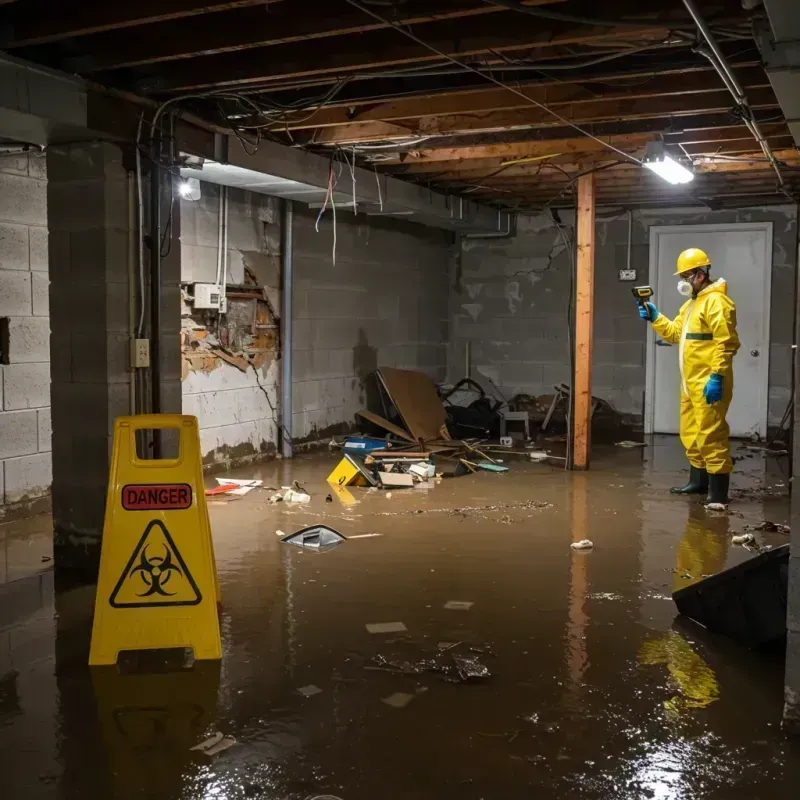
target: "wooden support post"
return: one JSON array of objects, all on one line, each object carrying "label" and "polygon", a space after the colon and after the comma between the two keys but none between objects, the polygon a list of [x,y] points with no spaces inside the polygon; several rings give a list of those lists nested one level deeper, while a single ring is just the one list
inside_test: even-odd
[{"label": "wooden support post", "polygon": [[594,275],[595,255],[595,186],[594,173],[578,178],[576,295],[575,318],[575,349],[573,385],[572,468],[578,470],[589,469],[592,412],[591,372],[592,368]]}]

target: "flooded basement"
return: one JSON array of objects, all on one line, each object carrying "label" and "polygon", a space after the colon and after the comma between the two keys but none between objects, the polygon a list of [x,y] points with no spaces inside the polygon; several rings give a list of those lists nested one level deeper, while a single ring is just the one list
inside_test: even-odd
[{"label": "flooded basement", "polygon": [[[430,490],[357,490],[326,503],[335,455],[325,453],[233,472],[280,489],[296,480],[313,496],[309,505],[268,504],[269,490],[256,490],[236,500],[209,499],[222,597],[223,661],[160,674],[121,674],[114,668],[87,668],[93,587],[56,591],[48,565],[49,525],[45,519],[0,526],[5,581],[0,588],[0,795],[11,800],[224,799],[311,800],[535,798],[794,798],[798,788],[800,746],[781,731],[783,654],[755,654],[676,619],[670,592],[753,555],[730,539],[759,522],[789,523],[786,463],[740,448],[730,515],[705,511],[697,501],[667,494],[681,476],[683,456],[675,439],[663,436],[643,449],[598,448],[591,473],[567,473],[551,465],[508,460],[508,474],[481,473],[443,481]],[[283,543],[279,535],[323,522],[350,539],[321,554]],[[236,742],[214,757],[189,749],[218,731]],[[763,544],[786,544],[785,533],[757,533]],[[585,538],[595,543],[591,550],[575,551],[569,545]],[[20,577],[20,560],[31,567]]]}]

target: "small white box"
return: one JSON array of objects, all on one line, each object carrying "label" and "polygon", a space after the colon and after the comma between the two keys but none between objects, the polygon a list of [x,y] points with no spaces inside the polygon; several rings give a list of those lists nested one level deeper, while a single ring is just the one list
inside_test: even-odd
[{"label": "small white box", "polygon": [[637,277],[636,270],[631,269],[631,270],[626,269],[622,270],[619,270],[619,281],[636,281]]},{"label": "small white box", "polygon": [[193,285],[194,293],[194,309],[210,309],[219,310],[221,303],[221,288],[215,284],[203,283],[196,283]]}]

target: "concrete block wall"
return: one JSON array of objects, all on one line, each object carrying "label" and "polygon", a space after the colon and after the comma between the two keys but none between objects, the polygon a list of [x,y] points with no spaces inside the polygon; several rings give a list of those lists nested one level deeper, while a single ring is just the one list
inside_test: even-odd
[{"label": "concrete block wall", "polygon": [[[373,372],[379,364],[423,370],[438,380],[445,377],[448,328],[448,272],[454,238],[450,234],[397,220],[380,220],[338,211],[336,264],[333,260],[333,220],[329,211],[317,232],[314,224],[318,212],[296,202],[294,222],[294,377],[292,418],[294,442],[302,444],[354,427],[355,412],[369,403],[368,394],[374,387]],[[232,465],[274,453],[278,440],[278,425],[280,360],[269,359],[257,375],[253,369],[245,373],[225,362],[209,372],[191,372],[183,382],[183,411],[199,416],[202,446],[205,462]],[[280,205],[277,199],[229,188],[229,283],[242,283],[245,265],[265,288],[273,308],[280,314]],[[220,187],[203,183],[201,201],[182,201],[182,282],[215,281]]]},{"label": "concrete block wall", "polygon": [[[463,239],[460,255],[452,265],[450,305],[451,333],[448,357],[448,380],[455,381],[464,376],[466,341],[471,342],[473,370],[495,382],[505,396],[552,394],[554,384],[569,381],[568,301],[570,289],[570,259],[560,235],[550,216],[520,217],[515,239]],[[611,403],[621,413],[640,418],[644,412],[646,331],[632,308],[628,285],[619,282],[618,269],[626,267],[628,227],[627,214],[599,209],[596,240],[595,313],[593,373],[593,393]],[[677,209],[634,212],[631,267],[637,270],[639,283],[646,283],[649,272],[649,228],[653,225],[667,225],[770,221],[774,222],[770,359],[769,424],[779,424],[790,395],[794,280],[797,257],[797,219],[793,206],[718,212]],[[561,217],[569,235],[573,233],[574,215],[563,211]]]},{"label": "concrete block wall", "polygon": [[[276,353],[258,371],[251,369],[245,372],[219,359],[214,370],[190,372],[182,382],[183,412],[198,417],[204,463],[230,467],[273,455],[278,440],[277,429],[279,364]],[[253,273],[260,284],[265,287],[275,310],[280,314],[280,203],[278,199],[246,191],[228,188],[228,284],[243,284],[245,277],[245,266]],[[215,282],[217,265],[220,187],[214,184],[202,183],[200,201],[181,200],[181,283],[186,284],[197,282]]]},{"label": "concrete block wall", "polygon": [[332,215],[328,212],[317,233],[314,225],[317,212],[296,205],[294,228],[294,267],[295,271],[292,429],[295,442],[312,441],[353,428],[356,412],[370,403],[375,392],[373,373],[378,365],[421,370],[437,380],[445,379],[448,335],[448,271],[453,252],[453,236],[446,232],[402,221],[337,213],[336,260],[332,258],[333,238]]},{"label": "concrete block wall", "polygon": [[50,394],[50,343],[46,158],[35,155],[0,155],[0,317],[8,319],[9,346],[5,364],[0,365],[0,513],[19,502],[45,496],[49,491],[52,478]]}]

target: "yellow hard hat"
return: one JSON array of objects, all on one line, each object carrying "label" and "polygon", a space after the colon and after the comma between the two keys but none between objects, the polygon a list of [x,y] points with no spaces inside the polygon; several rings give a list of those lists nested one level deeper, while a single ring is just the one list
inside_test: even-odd
[{"label": "yellow hard hat", "polygon": [[712,264],[708,256],[703,250],[696,248],[690,248],[683,251],[679,256],[677,260],[677,271],[673,274],[679,275],[690,270],[704,267],[708,267]]}]

